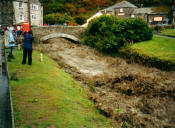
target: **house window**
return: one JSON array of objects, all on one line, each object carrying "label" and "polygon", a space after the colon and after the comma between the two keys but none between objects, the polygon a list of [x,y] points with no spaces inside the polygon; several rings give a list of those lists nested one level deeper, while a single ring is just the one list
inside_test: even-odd
[{"label": "house window", "polygon": [[36,20],[37,18],[36,14],[32,14],[32,16],[31,14],[32,20]]},{"label": "house window", "polygon": [[23,8],[23,3],[21,2],[19,2],[19,8]]},{"label": "house window", "polygon": [[121,9],[120,7],[120,13],[123,13],[124,12],[122,7]]},{"label": "house window", "polygon": [[33,10],[38,10],[38,5],[34,4],[32,4],[31,7]]},{"label": "house window", "polygon": [[22,15],[19,16],[20,21],[24,21],[24,16]]}]

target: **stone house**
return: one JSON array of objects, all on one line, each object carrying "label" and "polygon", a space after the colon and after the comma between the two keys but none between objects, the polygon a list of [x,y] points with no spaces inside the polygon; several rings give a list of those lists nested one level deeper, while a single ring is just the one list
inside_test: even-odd
[{"label": "stone house", "polygon": [[[0,0],[0,9],[1,7],[0,14],[0,24],[5,24],[14,25],[19,24],[24,21],[28,21],[29,20],[28,16],[28,0]],[[31,25],[34,26],[42,26],[43,24],[43,8],[40,3],[39,0],[30,0],[30,13]]]},{"label": "stone house", "polygon": [[101,13],[106,14],[111,14],[116,16],[120,18],[132,17],[131,16],[131,15],[135,9],[139,8],[138,7],[134,5],[127,1],[123,1],[121,2],[116,4],[108,8],[101,10]]},{"label": "stone house", "polygon": [[[14,0],[13,3],[14,11],[13,24],[18,24],[24,21],[28,21],[29,20],[28,15],[29,17],[28,12],[29,14],[28,9],[28,0]],[[43,7],[42,7],[40,2],[38,1],[40,0],[30,0],[30,15],[31,25],[34,26],[42,26],[43,24]]]},{"label": "stone house", "polygon": [[144,19],[148,24],[153,24],[157,23],[155,21],[156,18],[160,20],[163,20],[158,23],[163,23],[166,18],[167,21],[168,17],[168,12],[154,12],[154,8],[152,7],[147,7],[139,8],[133,4],[127,1],[123,1],[121,2],[116,4],[108,8],[104,9],[100,11],[103,14],[111,14],[117,16],[115,17],[124,18],[131,18],[140,17]]}]

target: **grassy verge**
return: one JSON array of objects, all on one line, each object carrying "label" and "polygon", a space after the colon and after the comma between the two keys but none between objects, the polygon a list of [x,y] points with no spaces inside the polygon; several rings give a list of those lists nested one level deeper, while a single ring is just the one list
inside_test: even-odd
[{"label": "grassy verge", "polygon": [[72,78],[67,74],[61,70],[59,68],[56,62],[55,62],[48,57],[44,55],[44,62],[41,63],[39,60],[39,53],[35,51],[33,53],[33,65],[31,66],[21,64],[22,55],[22,51],[15,50],[14,53],[15,58],[12,62],[8,62],[8,66],[10,75],[14,77],[15,74],[18,80],[10,80],[12,95],[16,128],[112,128],[116,126],[105,117],[101,115],[95,107],[93,102],[89,100],[84,89]]},{"label": "grassy verge", "polygon": [[162,35],[175,36],[175,29],[165,29],[161,30],[159,34]]},{"label": "grassy verge", "polygon": [[143,64],[146,65],[150,66],[154,66],[161,69],[170,70],[174,70],[175,68],[175,39],[172,39],[164,37],[153,37],[153,39],[149,41],[146,41],[138,43],[125,47],[123,47],[120,51],[122,55],[123,56],[130,59],[132,61],[138,62]]}]

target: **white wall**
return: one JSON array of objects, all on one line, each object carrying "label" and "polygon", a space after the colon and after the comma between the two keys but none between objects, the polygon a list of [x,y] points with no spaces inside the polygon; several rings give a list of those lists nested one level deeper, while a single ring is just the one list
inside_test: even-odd
[{"label": "white wall", "polygon": [[[30,6],[31,9],[30,10],[31,21],[31,25],[36,26],[42,26],[43,24],[43,7],[37,4],[33,4],[35,6],[37,6],[37,9],[33,9],[32,6],[32,3]],[[33,18],[34,17],[36,18]]]},{"label": "white wall", "polygon": [[[14,12],[14,22],[12,23],[16,24],[20,23],[24,21],[28,21],[28,8],[27,10],[28,6],[27,8],[27,3],[23,3],[22,6],[22,8],[19,8],[19,2],[13,2]],[[21,20],[20,19],[20,15],[23,15],[23,17],[25,19]]]},{"label": "white wall", "polygon": [[[13,2],[14,10],[14,22],[12,23],[16,24],[20,23],[24,21],[28,21],[28,7],[27,3],[22,3],[22,8],[19,8],[19,2],[15,1]],[[33,5],[38,7],[36,8],[32,8],[32,2],[30,6],[30,11],[31,25],[36,26],[42,26],[43,24],[43,7],[38,4],[33,4]],[[20,20],[20,15],[23,15],[24,19],[22,20]]]}]

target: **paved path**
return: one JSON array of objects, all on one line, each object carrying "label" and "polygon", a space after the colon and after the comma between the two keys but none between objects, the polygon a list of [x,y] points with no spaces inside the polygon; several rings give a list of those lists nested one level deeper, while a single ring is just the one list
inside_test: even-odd
[{"label": "paved path", "polygon": [[12,128],[11,114],[10,99],[9,92],[8,79],[6,69],[5,57],[4,46],[3,41],[1,35],[0,37],[0,128]]},{"label": "paved path", "polygon": [[175,37],[171,36],[173,37],[167,36],[156,34],[154,34],[154,36],[165,37],[173,39],[175,39]]}]

